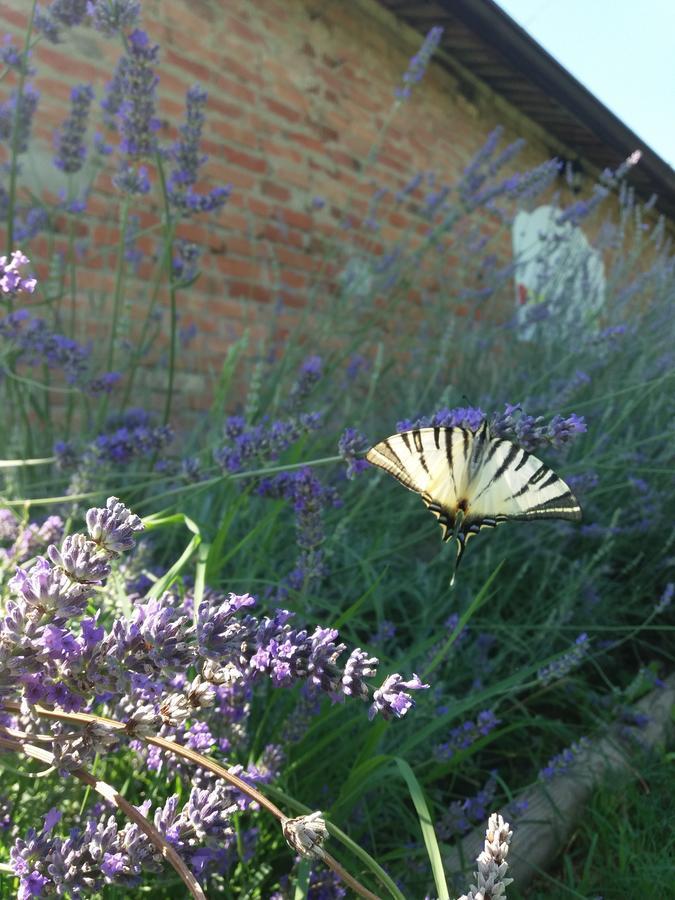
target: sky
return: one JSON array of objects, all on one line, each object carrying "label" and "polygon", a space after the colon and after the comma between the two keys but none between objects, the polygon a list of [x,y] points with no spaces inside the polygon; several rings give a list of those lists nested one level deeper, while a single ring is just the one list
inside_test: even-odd
[{"label": "sky", "polygon": [[496,0],[506,13],[528,32],[532,37],[661,157],[675,169],[675,0],[588,0]]}]

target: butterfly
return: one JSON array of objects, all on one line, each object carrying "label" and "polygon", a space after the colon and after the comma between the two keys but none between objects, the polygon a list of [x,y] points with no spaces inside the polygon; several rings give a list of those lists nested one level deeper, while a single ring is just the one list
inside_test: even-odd
[{"label": "butterfly", "polygon": [[576,521],[581,520],[581,509],[569,486],[538,458],[508,440],[492,436],[485,419],[476,430],[460,427],[436,427],[416,428],[393,435],[372,447],[365,456],[368,461],[391,474],[410,490],[420,494],[426,506],[439,521],[444,541],[457,539],[456,568],[462,557],[468,540],[485,528],[493,528],[505,521],[554,518]]}]

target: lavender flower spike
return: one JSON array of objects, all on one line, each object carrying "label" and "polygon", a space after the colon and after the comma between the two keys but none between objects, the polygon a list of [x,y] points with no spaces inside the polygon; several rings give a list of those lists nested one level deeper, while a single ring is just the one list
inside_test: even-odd
[{"label": "lavender flower spike", "polygon": [[54,159],[55,166],[69,175],[80,171],[86,158],[85,136],[90,108],[94,95],[93,88],[89,85],[76,85],[71,92],[71,111],[57,135],[56,140],[57,153]]},{"label": "lavender flower spike", "polygon": [[14,295],[19,292],[24,292],[33,293],[38,281],[33,277],[23,278],[19,271],[20,267],[29,263],[29,259],[19,250],[12,252],[9,261],[7,256],[0,256],[0,291],[4,294]]},{"label": "lavender flower spike", "polygon": [[402,675],[395,673],[386,678],[382,686],[374,691],[372,704],[369,710],[369,720],[373,718],[380,711],[385,719],[389,719],[393,717],[400,718],[414,705],[414,699],[405,691],[409,690],[428,689],[430,685],[422,683],[421,679],[414,673],[411,679],[403,682]]},{"label": "lavender flower spike", "polygon": [[107,37],[112,37],[137,24],[141,11],[141,5],[140,0],[88,0],[87,5],[87,13],[91,18],[93,27]]},{"label": "lavender flower spike", "polygon": [[83,534],[75,534],[66,537],[61,546],[60,550],[53,544],[48,547],[48,556],[53,565],[61,568],[72,580],[84,584],[94,584],[102,581],[110,574],[111,568],[108,554],[100,549],[93,541],[87,540]]},{"label": "lavender flower spike", "polygon": [[144,526],[140,518],[134,514],[122,503],[115,497],[109,497],[106,502],[106,508],[95,508],[89,509],[86,515],[87,529],[92,540],[102,549],[115,556],[134,547],[134,533],[143,530]]},{"label": "lavender flower spike", "polygon": [[443,28],[439,26],[433,26],[426,36],[420,50],[410,59],[408,67],[402,78],[403,84],[395,89],[395,96],[400,100],[405,100],[410,97],[412,85],[421,81],[425,73],[433,54],[440,42],[443,32]]},{"label": "lavender flower spike", "polygon": [[489,819],[484,848],[477,858],[478,868],[475,874],[477,884],[471,886],[469,893],[461,896],[458,900],[498,900],[506,897],[506,888],[514,879],[505,877],[508,870],[506,859],[513,834],[508,823],[498,814],[492,814]]},{"label": "lavender flower spike", "polygon": [[371,465],[362,457],[366,452],[371,444],[366,437],[354,428],[348,427],[342,434],[338,443],[338,449],[340,456],[344,459],[347,464],[346,477],[351,480],[367,468]]}]

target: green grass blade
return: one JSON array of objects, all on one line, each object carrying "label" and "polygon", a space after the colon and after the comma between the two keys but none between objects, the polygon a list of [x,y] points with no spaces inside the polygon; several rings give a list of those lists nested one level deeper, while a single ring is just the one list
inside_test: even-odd
[{"label": "green grass blade", "polygon": [[426,679],[446,656],[449,650],[459,634],[482,604],[487,595],[489,588],[504,564],[504,560],[502,560],[493,571],[467,609],[460,618],[455,628],[448,639],[434,657],[431,662],[422,675],[422,680]]},{"label": "green grass blade", "polygon": [[152,599],[158,598],[167,590],[196,552],[202,541],[200,530],[196,523],[185,514],[176,514],[168,516],[148,516],[143,521],[146,529],[151,530],[173,524],[184,524],[194,535],[181,555],[162,577],[158,579],[148,591],[146,597]]},{"label": "green grass blade", "polygon": [[417,813],[425,845],[429,858],[439,900],[449,900],[449,893],[445,877],[440,850],[424,793],[421,786],[409,764],[403,759],[399,757],[393,757],[405,782]]}]

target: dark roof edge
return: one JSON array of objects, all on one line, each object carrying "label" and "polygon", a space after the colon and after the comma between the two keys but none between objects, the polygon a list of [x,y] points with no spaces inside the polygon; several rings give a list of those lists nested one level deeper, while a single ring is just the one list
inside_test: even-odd
[{"label": "dark roof edge", "polygon": [[588,128],[625,158],[638,148],[642,153],[639,167],[654,181],[655,191],[665,198],[675,196],[675,173],[668,163],[654,151],[538,43],[493,0],[438,0],[440,6],[445,8],[488,42],[497,48],[513,67],[568,109]]}]

